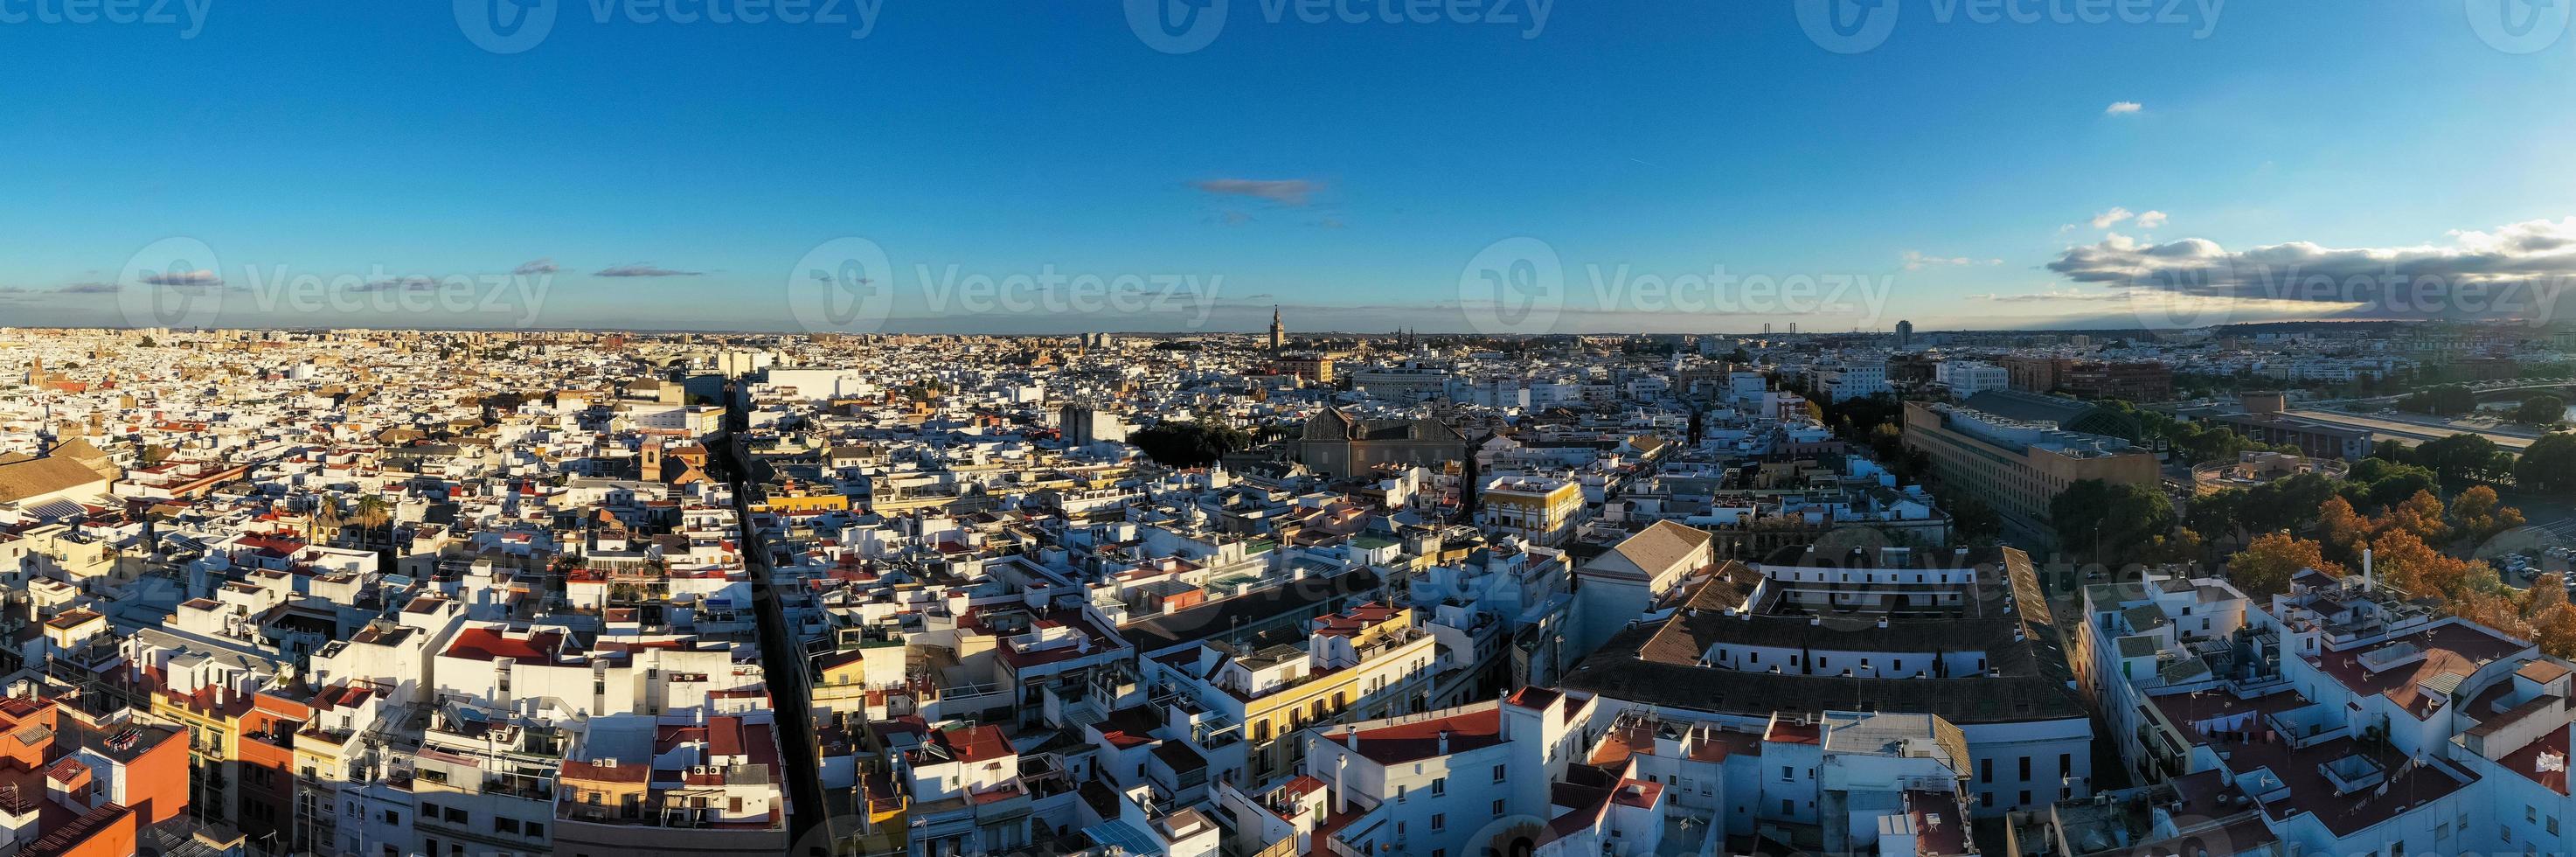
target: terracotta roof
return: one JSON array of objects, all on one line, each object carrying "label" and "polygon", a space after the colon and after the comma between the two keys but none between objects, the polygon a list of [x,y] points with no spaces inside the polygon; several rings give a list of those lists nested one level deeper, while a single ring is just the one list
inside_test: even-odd
[{"label": "terracotta roof", "polygon": [[0,465],[0,503],[16,502],[31,497],[63,491],[91,483],[105,481],[109,477],[72,458],[50,457]]}]

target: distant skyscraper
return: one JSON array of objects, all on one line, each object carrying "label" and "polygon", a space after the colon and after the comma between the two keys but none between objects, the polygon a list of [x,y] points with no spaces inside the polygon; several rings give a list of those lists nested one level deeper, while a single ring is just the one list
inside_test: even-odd
[{"label": "distant skyscraper", "polygon": [[1269,329],[1269,348],[1274,354],[1282,350],[1284,346],[1284,329],[1278,305],[1274,305],[1274,316]]},{"label": "distant skyscraper", "polygon": [[1895,348],[1900,351],[1910,350],[1911,340],[1914,328],[1910,320],[1901,320],[1895,324]]}]

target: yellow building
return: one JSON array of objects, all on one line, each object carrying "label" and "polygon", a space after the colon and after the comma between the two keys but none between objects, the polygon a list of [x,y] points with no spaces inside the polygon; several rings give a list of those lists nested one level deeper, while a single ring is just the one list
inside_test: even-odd
[{"label": "yellow building", "polygon": [[1526,543],[1546,547],[1559,547],[1570,541],[1585,519],[1586,502],[1580,485],[1572,480],[1537,477],[1503,477],[1489,482],[1480,493],[1480,514],[1484,523],[1500,534],[1517,536]]},{"label": "yellow building", "polygon": [[770,486],[750,506],[754,512],[772,512],[781,514],[841,511],[851,509],[849,498],[831,487],[791,481],[780,485]]},{"label": "yellow building", "polygon": [[1226,721],[1242,724],[1241,736],[1249,742],[1244,782],[1264,782],[1297,769],[1305,744],[1293,738],[1299,731],[1320,725],[1357,721],[1422,710],[1436,667],[1436,643],[1430,635],[1415,627],[1412,609],[1371,604],[1312,620],[1304,643],[1281,642],[1249,649],[1222,642],[1201,643],[1193,660],[1151,657],[1143,661],[1149,681],[1185,694]]}]

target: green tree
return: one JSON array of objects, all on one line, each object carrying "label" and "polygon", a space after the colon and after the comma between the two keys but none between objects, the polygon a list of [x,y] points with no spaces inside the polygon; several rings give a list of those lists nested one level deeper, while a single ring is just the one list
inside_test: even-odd
[{"label": "green tree", "polygon": [[2224,489],[2192,498],[2188,504],[2187,521],[2190,528],[2222,543],[2247,530],[2243,519],[2248,500],[2248,492],[2241,489]]},{"label": "green tree", "polygon": [[2357,508],[2379,509],[2388,507],[2435,486],[2437,481],[2432,471],[2422,466],[2379,457],[2375,454],[2354,463],[2347,475],[2347,481],[2343,494]]},{"label": "green tree", "polygon": [[2554,433],[2540,438],[2527,448],[2515,464],[2513,471],[2517,484],[2528,490],[2558,493],[2576,491],[2576,434]]},{"label": "green tree", "polygon": [[2003,522],[1998,512],[1982,500],[1962,494],[1954,494],[1947,500],[1948,510],[1952,518],[1953,539],[1961,543],[1998,537],[2002,533]]},{"label": "green tree", "polygon": [[2481,435],[2463,433],[2425,442],[2413,450],[2414,461],[2431,470],[2439,481],[2446,485],[2463,485],[2470,482],[2490,480],[2510,472],[2512,457]]},{"label": "green tree", "polygon": [[2566,420],[2567,402],[2556,395],[2540,394],[2524,400],[2513,411],[2515,421],[2532,425],[2549,425]]},{"label": "green tree", "polygon": [[2200,534],[2187,527],[2179,527],[2170,535],[2156,535],[2138,549],[2137,560],[2152,564],[2180,564],[2198,561],[2204,558],[2206,545]]},{"label": "green tree", "polygon": [[1156,462],[1169,466],[1185,468],[1204,467],[1214,463],[1226,454],[1248,448],[1252,439],[1249,433],[1232,427],[1196,421],[1161,423],[1130,435],[1128,440]]},{"label": "green tree", "polygon": [[2112,484],[2093,478],[2072,484],[2051,503],[2051,522],[2061,544],[2070,548],[2099,551],[2096,557],[2124,555],[2169,531],[2175,521],[2172,503],[2154,487],[2131,484]]}]

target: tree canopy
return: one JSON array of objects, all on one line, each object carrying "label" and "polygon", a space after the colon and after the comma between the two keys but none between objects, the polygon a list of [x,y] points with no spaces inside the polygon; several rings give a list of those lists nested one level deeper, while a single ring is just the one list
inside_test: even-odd
[{"label": "tree canopy", "polygon": [[2314,569],[2332,576],[2342,576],[2344,567],[2325,559],[2318,543],[2280,532],[2271,532],[2258,537],[2245,550],[2231,556],[2228,567],[2230,581],[2250,598],[2261,599],[2286,591],[2291,577],[2303,569]]},{"label": "tree canopy", "polygon": [[2517,405],[2513,412],[2515,421],[2532,425],[2549,425],[2566,420],[2567,401],[2557,396],[2548,394],[2538,394],[2524,400]]},{"label": "tree canopy", "polygon": [[2148,544],[2153,538],[2167,534],[2176,519],[2171,502],[2153,487],[2131,484],[2112,484],[2096,478],[2075,482],[2051,502],[2051,522],[2061,545],[2088,550],[2100,550],[2105,555],[2120,555]]},{"label": "tree canopy", "polygon": [[2528,447],[2516,462],[2513,471],[2517,484],[2526,489],[2543,492],[2576,492],[2576,434],[2554,433],[2541,437]]},{"label": "tree canopy", "polygon": [[1166,466],[1186,468],[1205,467],[1218,461],[1223,455],[1250,447],[1251,435],[1240,429],[1197,421],[1160,423],[1131,434],[1127,439],[1153,460]]}]

